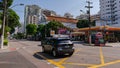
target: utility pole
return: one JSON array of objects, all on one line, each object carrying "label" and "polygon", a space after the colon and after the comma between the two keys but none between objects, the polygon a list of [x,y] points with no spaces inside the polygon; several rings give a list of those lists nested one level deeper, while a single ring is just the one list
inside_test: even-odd
[{"label": "utility pole", "polygon": [[3,12],[3,19],[2,26],[1,39],[1,49],[3,49],[4,36],[4,32],[5,28],[6,17],[7,5],[7,0],[3,0],[3,7],[4,5]]},{"label": "utility pole", "polygon": [[89,45],[91,45],[91,26],[90,13],[90,9],[94,7],[90,5],[93,3],[89,1],[87,1],[88,4],[89,5],[84,7],[89,9],[87,11],[88,16],[89,26],[89,34],[88,32],[89,40]]}]

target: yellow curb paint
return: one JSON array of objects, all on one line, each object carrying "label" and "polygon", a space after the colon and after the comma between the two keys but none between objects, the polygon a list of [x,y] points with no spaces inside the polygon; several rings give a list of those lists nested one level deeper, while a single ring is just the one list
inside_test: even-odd
[{"label": "yellow curb paint", "polygon": [[116,60],[118,61],[109,62],[104,64],[96,65],[88,68],[97,68],[105,66],[114,64],[119,63],[120,63],[120,60]]},{"label": "yellow curb paint", "polygon": [[68,59],[69,58],[65,58],[61,60],[57,63],[59,64],[62,64],[64,61]]},{"label": "yellow curb paint", "polygon": [[96,66],[93,64],[84,64],[76,63],[64,62],[66,63],[62,63],[65,64],[74,65],[85,66]]},{"label": "yellow curb paint", "polygon": [[56,62],[45,57],[44,56],[37,53],[36,54],[49,62],[54,65],[60,68],[65,68],[65,67]]},{"label": "yellow curb paint", "polygon": [[104,62],[104,58],[103,54],[102,47],[100,47],[100,52],[101,64],[102,64],[106,63]]}]

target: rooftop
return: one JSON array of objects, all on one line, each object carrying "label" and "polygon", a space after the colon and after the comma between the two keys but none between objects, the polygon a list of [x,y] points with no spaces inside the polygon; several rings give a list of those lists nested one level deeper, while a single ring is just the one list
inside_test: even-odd
[{"label": "rooftop", "polygon": [[53,20],[66,23],[75,23],[75,24],[79,21],[77,19],[69,18],[62,17],[52,16],[46,16],[48,21],[53,21]]}]

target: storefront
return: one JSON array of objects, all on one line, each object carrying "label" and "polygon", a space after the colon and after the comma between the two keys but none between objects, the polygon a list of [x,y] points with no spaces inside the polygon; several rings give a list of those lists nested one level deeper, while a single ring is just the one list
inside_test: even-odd
[{"label": "storefront", "polygon": [[90,31],[91,34],[91,38],[92,36],[91,40],[94,40],[94,35],[98,32],[102,32],[104,37],[104,40],[107,42],[116,42],[120,41],[120,35],[119,37],[120,33],[120,28],[116,27],[104,26],[95,26],[97,27],[86,28],[74,29],[74,32],[85,32],[85,34],[83,35],[85,39],[85,41],[88,41],[89,37],[88,38],[89,34]]}]

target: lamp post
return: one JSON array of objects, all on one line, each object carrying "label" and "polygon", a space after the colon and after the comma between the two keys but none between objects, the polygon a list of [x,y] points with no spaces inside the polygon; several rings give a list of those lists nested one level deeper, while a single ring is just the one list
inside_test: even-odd
[{"label": "lamp post", "polygon": [[4,36],[5,23],[6,22],[5,18],[6,20],[6,16],[7,6],[7,0],[3,0],[3,7],[4,5],[3,12],[3,19],[2,26],[1,39],[1,49],[3,49]]},{"label": "lamp post", "polygon": [[[7,0],[3,0],[3,6],[4,4],[3,9],[3,20],[2,25],[1,38],[1,44],[0,48],[3,49],[4,36],[5,30],[5,22],[8,22],[7,18],[8,20],[8,15],[6,15],[8,11],[7,6]],[[25,5],[23,4],[17,4],[12,7],[10,8],[12,8],[19,5]]]}]

